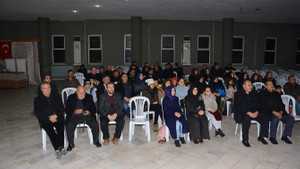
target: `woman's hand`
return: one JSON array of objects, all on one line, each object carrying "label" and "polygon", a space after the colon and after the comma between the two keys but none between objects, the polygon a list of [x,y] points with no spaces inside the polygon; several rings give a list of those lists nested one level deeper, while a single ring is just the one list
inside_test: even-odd
[{"label": "woman's hand", "polygon": [[177,112],[175,112],[175,116],[178,118],[182,117],[181,116],[181,113]]},{"label": "woman's hand", "polygon": [[202,110],[201,110],[197,113],[200,115],[204,115],[205,112]]}]

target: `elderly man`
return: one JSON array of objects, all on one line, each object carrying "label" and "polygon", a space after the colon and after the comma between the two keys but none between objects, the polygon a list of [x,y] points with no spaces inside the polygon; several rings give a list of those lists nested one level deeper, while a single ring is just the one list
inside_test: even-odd
[{"label": "elderly man", "polygon": [[265,139],[264,137],[268,137],[269,124],[266,116],[258,111],[259,109],[259,104],[257,101],[257,99],[255,91],[251,91],[252,87],[252,84],[250,80],[245,80],[241,88],[236,92],[234,96],[235,100],[234,110],[235,110],[234,118],[237,124],[238,123],[242,123],[242,136],[243,138],[242,143],[247,147],[251,147],[248,141],[249,133],[249,129],[251,124],[251,120],[254,120],[260,123],[261,128],[260,129],[260,134],[258,138],[258,141],[260,141],[264,144],[268,144]]},{"label": "elderly man", "polygon": [[74,142],[74,132],[77,125],[77,124],[81,123],[85,123],[91,128],[93,136],[93,141],[97,148],[101,147],[101,145],[99,142],[99,128],[98,123],[96,120],[96,115],[95,117],[96,109],[95,104],[94,104],[92,96],[88,94],[86,94],[85,89],[83,86],[81,86],[77,87],[77,92],[69,96],[65,109],[65,111],[67,115],[66,119],[67,123],[66,127],[67,129],[67,134],[69,145],[66,151],[70,151],[75,147]]},{"label": "elderly man", "polygon": [[261,102],[260,100],[262,113],[264,113],[268,118],[271,123],[270,126],[270,136],[269,140],[274,144],[278,144],[277,140],[276,139],[276,133],[279,122],[280,121],[281,121],[286,124],[285,125],[285,129],[283,135],[281,139],[287,143],[288,144],[292,144],[292,142],[287,138],[291,136],[294,123],[294,117],[287,114],[286,110],[285,112],[285,107],[281,99],[281,98],[280,94],[275,91],[274,88],[273,82],[271,80],[267,80],[265,84],[265,88],[266,89],[261,92]]},{"label": "elderly man", "polygon": [[39,122],[41,128],[43,128],[46,132],[50,139],[53,147],[55,151],[55,154],[56,158],[60,159],[62,155],[63,155],[67,154],[64,148],[64,119],[63,115],[64,109],[62,101],[60,95],[54,92],[51,92],[51,87],[49,83],[45,82],[44,82],[40,85],[40,89],[42,94],[39,94],[34,100],[34,111],[37,118]]},{"label": "elderly man", "polygon": [[283,89],[284,89],[285,94],[290,95],[294,97],[296,101],[296,112],[299,116],[300,114],[300,85],[296,83],[296,80],[294,76],[289,76],[288,78],[288,82],[284,85]]},{"label": "elderly man", "polygon": [[116,122],[116,127],[114,136],[112,140],[113,143],[116,144],[118,143],[118,139],[120,138],[122,130],[123,130],[125,122],[124,118],[123,107],[121,96],[122,95],[114,91],[114,84],[110,82],[106,84],[107,91],[100,95],[99,105],[100,119],[101,129],[103,133],[104,145],[108,145],[109,141],[109,135],[108,124],[111,120]]}]

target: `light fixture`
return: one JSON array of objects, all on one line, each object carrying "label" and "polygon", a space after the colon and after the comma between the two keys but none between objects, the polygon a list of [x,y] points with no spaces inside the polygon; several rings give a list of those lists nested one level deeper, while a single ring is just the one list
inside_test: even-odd
[{"label": "light fixture", "polygon": [[78,13],[80,11],[76,10],[72,10],[73,13]]},{"label": "light fixture", "polygon": [[95,5],[94,6],[94,7],[99,8],[103,7],[101,6],[103,5],[97,4]]}]

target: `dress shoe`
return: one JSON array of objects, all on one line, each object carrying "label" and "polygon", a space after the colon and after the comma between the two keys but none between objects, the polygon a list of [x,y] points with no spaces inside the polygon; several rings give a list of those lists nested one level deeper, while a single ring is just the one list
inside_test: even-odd
[{"label": "dress shoe", "polygon": [[199,139],[199,143],[203,143],[203,139]]},{"label": "dress shoe", "polygon": [[100,148],[102,146],[99,141],[93,144],[98,148]]},{"label": "dress shoe", "polygon": [[248,141],[249,140],[243,140],[242,142],[245,147],[251,147],[251,146]]},{"label": "dress shoe", "polygon": [[180,140],[181,144],[186,144],[186,142],[184,138],[185,137],[180,137]]},{"label": "dress shoe", "polygon": [[181,145],[179,141],[180,140],[175,140],[174,143],[176,147],[181,147]]},{"label": "dress shoe", "polygon": [[264,138],[265,137],[258,137],[258,141],[260,141],[265,145],[267,145],[268,144]]},{"label": "dress shoe", "polygon": [[215,136],[220,135],[222,137],[226,136],[225,135],[221,129],[219,129],[215,131]]},{"label": "dress shoe", "polygon": [[193,140],[194,144],[199,144],[199,140],[197,139],[195,139]]},{"label": "dress shoe", "polygon": [[288,144],[292,144],[292,143],[287,136],[283,137],[282,136],[281,140],[286,142]]},{"label": "dress shoe", "polygon": [[103,144],[104,145],[108,145],[109,143],[109,139],[107,138],[108,139],[104,139]]},{"label": "dress shoe", "polygon": [[275,139],[277,138],[270,137],[269,139],[272,144],[278,144],[277,140]]},{"label": "dress shoe", "polygon": [[115,136],[112,140],[113,144],[118,144],[118,138],[115,138]]},{"label": "dress shoe", "polygon": [[69,144],[69,147],[68,145],[67,151],[72,151],[72,149],[76,146],[73,144]]}]

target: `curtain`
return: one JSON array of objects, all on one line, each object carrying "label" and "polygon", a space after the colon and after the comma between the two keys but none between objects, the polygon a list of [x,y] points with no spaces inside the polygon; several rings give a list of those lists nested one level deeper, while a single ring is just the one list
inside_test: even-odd
[{"label": "curtain", "polygon": [[12,58],[17,59],[26,59],[27,65],[27,69],[26,73],[28,77],[30,85],[31,84],[37,84],[41,81],[40,74],[39,62],[38,55],[38,42],[34,41],[32,42],[12,42]]}]

